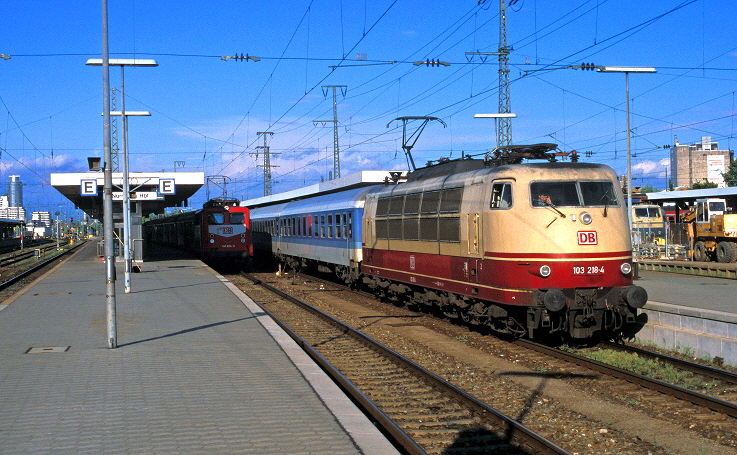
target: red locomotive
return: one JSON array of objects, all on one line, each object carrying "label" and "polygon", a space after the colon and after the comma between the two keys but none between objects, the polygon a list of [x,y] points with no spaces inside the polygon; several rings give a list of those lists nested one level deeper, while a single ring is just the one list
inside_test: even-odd
[{"label": "red locomotive", "polygon": [[249,260],[253,254],[251,235],[249,211],[247,207],[240,207],[237,199],[216,198],[206,202],[201,210],[186,212],[150,220],[144,226],[147,240],[150,241],[183,248],[205,259],[221,259],[234,260],[238,262]]}]

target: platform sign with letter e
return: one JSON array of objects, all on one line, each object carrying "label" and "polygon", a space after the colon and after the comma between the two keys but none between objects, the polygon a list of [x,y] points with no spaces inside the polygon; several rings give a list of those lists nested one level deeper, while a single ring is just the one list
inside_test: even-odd
[{"label": "platform sign with letter e", "polygon": [[159,179],[159,187],[158,191],[160,195],[172,195],[176,194],[175,179]]},{"label": "platform sign with letter e", "polygon": [[80,196],[98,196],[98,187],[96,179],[81,179],[80,192]]}]

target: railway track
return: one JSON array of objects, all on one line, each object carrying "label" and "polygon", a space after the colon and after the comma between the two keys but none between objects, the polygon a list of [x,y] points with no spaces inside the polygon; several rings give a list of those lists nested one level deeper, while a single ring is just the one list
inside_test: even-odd
[{"label": "railway track", "polygon": [[[336,314],[326,308],[333,307],[336,300],[346,298],[359,301],[358,306],[368,305],[383,314],[385,308],[389,318],[408,319],[413,322],[386,323],[390,327],[396,327],[400,333],[403,326],[423,326],[438,332],[435,336],[440,337],[442,333],[468,344],[473,338],[473,347],[480,352],[487,352],[493,356],[509,359],[510,363],[529,367],[533,373],[502,373],[504,366],[493,375],[500,377],[510,374],[526,376],[535,375],[550,387],[554,378],[563,381],[580,390],[584,394],[594,394],[600,399],[613,401],[615,405],[633,408],[633,412],[642,413],[654,419],[666,421],[697,433],[702,437],[730,447],[736,447],[733,435],[737,433],[737,421],[734,416],[734,401],[731,394],[735,389],[732,382],[733,375],[714,368],[703,370],[721,378],[717,380],[723,385],[707,392],[716,396],[694,399],[684,397],[695,394],[672,386],[661,391],[646,388],[623,376],[613,375],[543,353],[532,353],[529,348],[489,336],[477,335],[453,324],[440,323],[433,317],[378,302],[362,293],[354,293],[341,285],[311,276],[307,277],[297,274],[286,280],[284,276],[278,281],[282,287],[296,288],[295,282],[304,283],[299,295],[311,302],[319,303],[327,298],[333,303],[319,306],[343,318],[344,314],[339,309]],[[478,395],[478,391],[493,387],[489,382],[480,388],[457,382],[452,373],[438,369],[435,360],[428,364],[422,359],[423,365],[432,365],[432,369],[476,396],[480,396],[485,400],[489,398],[488,390]],[[572,452],[587,452],[578,446],[560,442],[559,436],[565,432],[533,424],[534,429]],[[562,421],[572,416],[549,416],[550,411],[540,411],[544,399],[534,403],[539,413],[534,419],[549,421]],[[630,443],[625,435],[611,435],[609,442],[623,447]],[[362,331],[372,331],[365,322],[354,321],[352,325]],[[518,409],[514,410],[504,405],[507,415],[521,416]],[[722,449],[712,448],[713,453],[722,453]],[[397,349],[397,343],[390,341],[390,345]],[[611,453],[630,453],[625,450],[621,452],[617,450]],[[489,402],[500,404],[493,397]],[[679,453],[671,448],[667,453]],[[651,454],[659,451],[647,449]],[[679,433],[675,427],[670,432]],[[621,374],[631,376],[627,371]],[[592,434],[591,427],[586,433]],[[602,449],[608,453],[612,449]],[[274,275],[261,275],[269,278]],[[303,289],[311,287],[312,291]],[[586,359],[579,362],[590,362]]]},{"label": "railway track", "polygon": [[[584,357],[580,355],[525,340],[518,340],[516,343],[536,352],[562,360],[590,370],[602,373],[612,377],[657,393],[659,394],[651,397],[642,396],[646,399],[659,400],[661,394],[666,397],[673,397],[706,409],[702,411],[695,408],[694,412],[699,413],[706,419],[732,421],[737,418],[737,402],[724,399],[702,393],[632,372]],[[670,358],[673,362],[688,368],[703,375],[718,376],[724,380],[728,379],[734,387],[737,377],[729,372],[701,366],[697,364],[683,361],[676,363],[674,358]],[[654,358],[666,358],[667,356],[661,357],[654,353],[648,353]],[[625,346],[622,350],[629,350]],[[644,350],[636,350],[644,353]]]},{"label": "railway track", "polygon": [[407,454],[460,454],[491,453],[526,454],[563,454],[567,452],[519,423],[457,388],[439,377],[357,331],[300,300],[253,277],[249,278],[280,298],[261,295],[259,304],[325,368],[329,370],[334,377],[398,443]]},{"label": "railway track", "polygon": [[[657,393],[649,398],[655,400],[660,400],[664,396],[673,397],[699,407],[707,408],[704,410],[693,409],[702,419],[715,421],[722,420],[727,422],[737,418],[737,374],[670,356],[622,344],[606,342],[599,344],[606,348],[631,353],[646,358],[671,365],[680,370],[688,371],[707,380],[716,381],[707,393],[703,393],[609,365],[573,353],[525,340],[517,340],[516,344],[543,354],[591,370],[588,372],[576,371],[576,374],[590,375],[591,371],[603,374],[626,382],[625,389],[630,385],[635,385]],[[328,286],[330,282],[318,279]],[[561,374],[570,373],[562,370]]]},{"label": "railway track", "polygon": [[57,253],[56,246],[46,246],[42,248],[17,252],[7,255],[0,256],[0,302],[4,299],[3,295],[7,293],[12,286],[22,282],[35,274],[54,262],[60,257],[86,243],[83,241],[69,247],[68,242],[64,244],[67,248]]}]

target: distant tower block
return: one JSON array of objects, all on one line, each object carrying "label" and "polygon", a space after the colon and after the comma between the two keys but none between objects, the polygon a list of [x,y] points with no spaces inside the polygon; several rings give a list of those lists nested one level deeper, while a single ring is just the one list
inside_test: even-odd
[{"label": "distant tower block", "polygon": [[19,175],[11,175],[10,178],[11,180],[7,183],[7,187],[8,201],[10,207],[23,207],[22,185],[23,185]]}]

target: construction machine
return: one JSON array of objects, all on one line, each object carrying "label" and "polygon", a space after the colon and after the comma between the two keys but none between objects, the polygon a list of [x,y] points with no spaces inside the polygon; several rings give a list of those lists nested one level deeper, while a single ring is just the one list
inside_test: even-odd
[{"label": "construction machine", "polygon": [[724,199],[716,198],[696,199],[696,205],[682,218],[683,222],[688,223],[688,230],[693,248],[693,261],[711,261],[715,259],[721,263],[737,262],[737,214],[729,213]]}]

